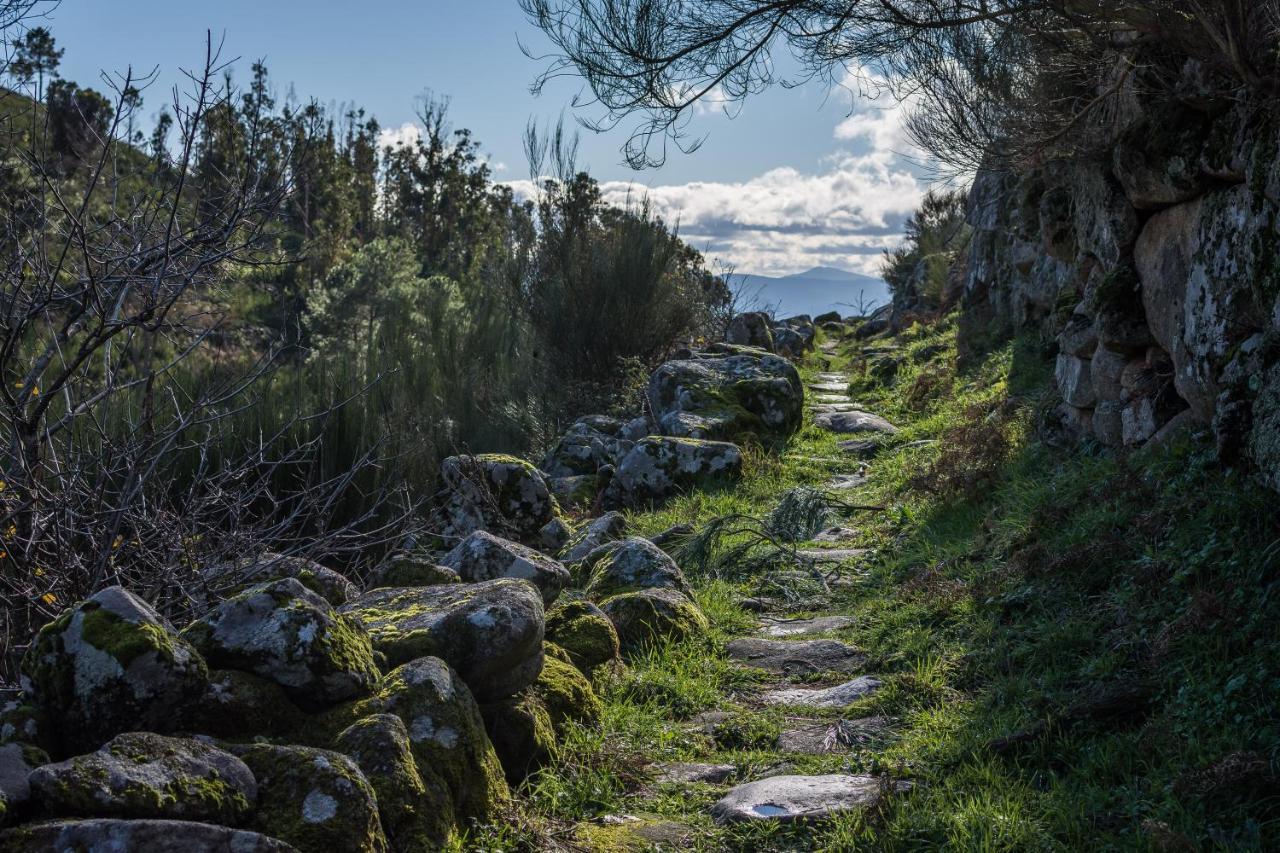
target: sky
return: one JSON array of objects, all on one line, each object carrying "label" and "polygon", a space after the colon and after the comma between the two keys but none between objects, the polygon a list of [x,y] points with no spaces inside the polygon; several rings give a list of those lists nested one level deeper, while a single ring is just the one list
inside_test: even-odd
[{"label": "sky", "polygon": [[[516,0],[277,0],[61,0],[45,21],[64,50],[61,76],[99,88],[102,73],[157,70],[156,82],[144,92],[143,125],[151,124],[182,72],[203,60],[206,31],[212,31],[244,81],[254,60],[265,59],[279,97],[289,93],[335,106],[358,105],[379,119],[389,143],[413,134],[415,99],[425,90],[450,99],[451,124],[470,129],[489,157],[498,179],[525,188],[530,177],[521,142],[527,123],[600,118],[599,110],[586,105],[574,113],[570,102],[585,89],[578,78],[554,80],[535,98],[529,87],[548,63],[549,40],[525,19]],[[886,97],[866,98],[864,85],[811,81],[795,89],[773,88],[727,113],[723,104],[701,105],[689,130],[705,142],[692,155],[673,151],[663,167],[636,172],[623,163],[622,148],[637,118],[603,134],[582,128],[579,163],[602,182],[607,199],[622,204],[647,196],[655,209],[710,259],[744,272],[780,276],[823,265],[876,275],[882,251],[898,242],[904,221],[927,188],[902,128],[903,108]],[[794,66],[787,56],[775,57],[781,69]]]}]

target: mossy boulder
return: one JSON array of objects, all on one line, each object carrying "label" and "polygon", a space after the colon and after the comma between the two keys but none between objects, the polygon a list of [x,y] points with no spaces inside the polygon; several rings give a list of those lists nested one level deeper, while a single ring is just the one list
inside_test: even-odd
[{"label": "mossy boulder", "polygon": [[441,781],[452,795],[454,825],[464,829],[472,819],[484,822],[496,819],[510,796],[501,765],[486,732],[479,707],[464,681],[441,659],[423,656],[389,672],[375,694],[344,709],[351,722],[377,714],[392,714],[404,722],[420,775],[430,788],[433,779]]},{"label": "mossy boulder", "polygon": [[297,849],[283,841],[252,831],[189,821],[164,820],[91,819],[87,820],[57,820],[22,826],[0,833],[0,853],[31,853],[35,851],[75,851],[79,853],[116,853],[120,851],[145,851],[149,853],[297,853]]},{"label": "mossy boulder", "polygon": [[279,684],[291,698],[307,709],[318,709],[368,692],[379,677],[370,639],[358,622],[334,611],[328,602],[295,579],[287,578],[249,589],[229,599],[185,629],[182,634],[216,667],[248,671]]},{"label": "mossy boulder", "polygon": [[562,506],[583,509],[592,507],[601,491],[602,483],[607,483],[607,477],[601,474],[588,474],[559,477],[551,477],[547,479],[548,486],[558,503]]},{"label": "mossy boulder", "polygon": [[31,798],[31,789],[28,777],[35,768],[48,763],[49,759],[46,753],[36,747],[23,743],[11,742],[0,746],[0,826],[19,818],[26,810]]},{"label": "mossy boulder", "polygon": [[544,704],[549,714],[551,723],[556,733],[561,734],[568,723],[590,726],[599,724],[602,708],[590,682],[574,665],[548,655],[543,671],[532,691]]},{"label": "mossy boulder", "polygon": [[32,791],[46,813],[56,816],[81,817],[164,818],[238,825],[248,817],[257,798],[257,783],[251,770],[236,756],[200,741],[170,737],[144,732],[129,732],[115,737],[98,751],[34,769],[29,778]]},{"label": "mossy boulder", "polygon": [[617,659],[620,653],[619,639],[613,624],[605,613],[596,605],[588,601],[574,601],[559,605],[548,613],[546,630],[547,640],[564,649],[572,663],[584,673],[591,674],[596,667],[608,664]]},{"label": "mossy boulder", "polygon": [[420,555],[408,554],[397,554],[390,557],[373,571],[367,585],[369,589],[395,587],[415,587],[445,585],[461,583],[461,579],[456,571],[438,564]]},{"label": "mossy boulder", "polygon": [[443,847],[454,834],[455,822],[452,794],[442,778],[434,774],[422,775],[415,760],[408,730],[403,720],[392,714],[375,714],[359,720],[339,734],[334,744],[335,750],[348,756],[357,764],[375,790],[381,823],[388,839],[391,850],[401,852],[433,850]]},{"label": "mossy boulder", "polygon": [[500,761],[509,784],[516,785],[549,762],[556,751],[556,735],[548,709],[538,695],[529,690],[519,695],[481,706],[481,712],[489,738]]},{"label": "mossy boulder", "polygon": [[601,598],[629,591],[653,588],[673,589],[692,596],[692,590],[679,567],[667,553],[647,539],[633,537],[618,542],[608,543],[590,555],[587,560],[591,565],[590,574],[584,591],[587,596]]},{"label": "mossy boulder", "polygon": [[648,402],[663,435],[730,441],[750,435],[761,441],[785,439],[800,429],[803,418],[804,388],[795,366],[785,358],[765,352],[747,350],[729,354],[703,353],[689,359],[669,361],[660,366],[651,376],[647,392]]},{"label": "mossy boulder", "polygon": [[205,693],[209,677],[205,661],[187,641],[175,635],[169,625],[146,603],[119,586],[107,588],[63,613],[58,619],[42,628],[23,659],[22,668],[33,701],[50,720],[58,755],[92,750],[120,732],[142,729],[164,731],[180,729],[188,705]]},{"label": "mossy boulder", "polygon": [[251,826],[260,832],[286,841],[303,853],[382,853],[389,848],[380,822],[375,791],[352,758],[336,752],[300,746],[277,746],[261,744],[241,749],[240,756],[258,780],[258,804]]},{"label": "mossy boulder", "polygon": [[321,596],[333,606],[344,604],[358,593],[357,586],[343,575],[312,560],[297,556],[288,556],[270,552],[265,552],[256,556],[214,564],[203,568],[200,574],[214,596],[214,602],[254,586],[288,578],[298,580],[303,586]]},{"label": "mossy boulder", "polygon": [[391,667],[427,656],[440,657],[456,670],[480,701],[490,701],[514,695],[533,683],[541,669],[544,614],[541,595],[530,582],[516,579],[501,579],[470,584],[419,588],[383,589],[369,591],[343,608],[343,612],[359,619],[368,629],[376,649],[385,655]]},{"label": "mossy boulder", "polygon": [[569,572],[560,562],[533,549],[501,538],[485,531],[476,531],[461,542],[442,559],[442,565],[455,571],[463,580],[471,583],[502,578],[516,578],[526,580],[538,588],[544,604],[551,604],[569,582]]},{"label": "mossy boulder", "polygon": [[0,704],[0,744],[19,742],[44,746],[46,742],[46,737],[50,734],[48,721],[46,715],[40,707],[34,704],[29,697],[17,691],[12,691]]},{"label": "mossy boulder", "polygon": [[747,312],[736,315],[732,318],[726,331],[725,338],[726,343],[756,348],[771,352],[774,351],[774,339],[771,327],[771,319],[766,312]]},{"label": "mossy boulder", "polygon": [[233,740],[251,740],[258,737],[274,737],[290,735],[306,724],[306,715],[288,696],[279,684],[251,673],[234,670],[211,670],[207,693],[194,705],[185,726],[188,732]]},{"label": "mossy boulder", "polygon": [[590,521],[574,534],[559,555],[560,560],[567,564],[581,560],[601,546],[619,539],[623,537],[627,524],[625,516],[618,511],[612,511]]},{"label": "mossy boulder", "polygon": [[547,523],[560,515],[559,507],[541,474],[531,463],[511,456],[496,454],[450,457],[441,462],[438,495],[432,511],[433,526],[440,535],[450,542],[464,538],[477,530],[485,530],[524,543],[534,543]]},{"label": "mossy boulder", "polygon": [[[582,475],[593,475],[606,465],[615,465],[630,448],[632,442],[616,437],[616,433],[621,427],[620,423],[613,421],[606,425],[596,421],[580,420],[569,428],[544,457],[538,467],[549,477],[564,477]],[[613,432],[606,432],[601,426],[612,427]]]},{"label": "mossy boulder", "polygon": [[706,617],[694,602],[679,591],[668,589],[647,589],[613,596],[602,603],[601,608],[613,623],[618,633],[621,648],[624,654],[634,653],[650,645],[667,641],[677,641],[705,634],[710,629]]},{"label": "mossy boulder", "polygon": [[740,448],[730,443],[689,438],[651,436],[639,441],[618,467],[603,495],[603,505],[616,509],[635,508],[661,501],[672,496],[699,488],[709,488],[741,479],[743,459]]}]

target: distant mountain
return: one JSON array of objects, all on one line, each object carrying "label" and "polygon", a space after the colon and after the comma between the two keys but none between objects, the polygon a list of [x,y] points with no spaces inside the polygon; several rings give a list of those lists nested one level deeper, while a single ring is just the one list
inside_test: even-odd
[{"label": "distant mountain", "polygon": [[740,305],[746,308],[772,310],[779,317],[807,314],[813,316],[835,310],[846,316],[857,313],[858,306],[868,311],[890,302],[888,287],[884,280],[831,267],[816,267],[805,272],[781,277],[774,277],[750,274],[734,274],[728,277],[728,282]]}]

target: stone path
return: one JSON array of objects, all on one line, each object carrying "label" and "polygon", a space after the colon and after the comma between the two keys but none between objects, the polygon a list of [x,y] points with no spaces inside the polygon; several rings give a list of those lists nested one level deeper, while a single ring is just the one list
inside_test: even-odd
[{"label": "stone path", "polygon": [[[819,636],[853,627],[853,617],[830,613],[798,618],[761,616],[758,636],[734,639],[725,647],[729,660],[762,673],[765,683],[747,690],[743,698],[748,706],[796,708],[784,719],[774,747],[780,755],[813,756],[844,753],[873,745],[887,736],[892,723],[879,715],[857,719],[832,718],[821,713],[844,709],[878,692],[882,680],[865,672],[867,657],[851,644]],[[783,762],[763,771],[765,778],[746,780],[728,790],[711,808],[711,817],[718,823],[809,821],[874,808],[886,796],[906,786],[873,776],[845,774],[787,775],[792,765]],[[882,417],[860,409],[848,394],[849,376],[831,371],[818,374],[808,386],[808,404],[816,425],[831,432],[859,435],[836,445],[844,459],[814,459],[846,473],[831,474],[823,486],[830,491],[854,491],[869,482],[865,471],[847,472],[851,458],[870,460],[883,450],[882,437],[895,434],[898,428]],[[816,567],[850,562],[867,556],[868,548],[844,547],[859,542],[859,530],[836,524],[818,533],[809,541],[837,547],[800,547],[796,553]],[[723,784],[740,771],[731,764],[661,763],[650,765],[656,781],[665,784]],[[735,725],[735,713],[717,709],[696,716],[691,729],[718,738],[721,727]],[[797,596],[787,593],[783,599],[752,598],[752,611],[797,609]],[[857,581],[824,570],[813,578],[824,591]],[[801,606],[825,607],[828,600],[825,595],[801,602]],[[835,355],[836,342],[827,342],[820,348],[826,355]],[[785,571],[768,576],[775,585],[783,583]],[[839,674],[850,680],[834,684]],[[816,678],[818,683],[796,683]]]}]

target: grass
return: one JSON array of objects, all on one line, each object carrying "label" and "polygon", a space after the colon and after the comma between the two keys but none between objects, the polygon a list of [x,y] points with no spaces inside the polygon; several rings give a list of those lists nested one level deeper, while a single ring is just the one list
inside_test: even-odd
[{"label": "grass", "polygon": [[[727,640],[753,631],[741,600],[777,585],[785,566],[734,576],[691,576],[714,630],[705,640],[658,649],[596,684],[606,708],[603,728],[568,739],[557,763],[529,788],[522,807],[568,849],[647,849],[594,822],[605,815],[635,814],[673,820],[692,828],[691,850],[1266,850],[1280,838],[1280,573],[1280,514],[1276,499],[1242,472],[1218,467],[1208,437],[1189,436],[1171,446],[1127,453],[1065,443],[1046,426],[1049,355],[1034,339],[1014,340],[963,371],[957,368],[954,325],[910,329],[899,339],[892,381],[865,379],[858,344],[845,342],[833,366],[852,374],[858,400],[902,426],[870,468],[870,481],[850,498],[888,508],[846,519],[872,557],[844,567],[844,581],[812,605],[824,612],[852,615],[855,625],[834,635],[863,649],[885,689],[832,717],[889,717],[889,737],[839,754],[783,757],[772,750],[783,712],[751,701],[761,674],[729,666],[722,651]],[[784,762],[798,773],[869,772],[910,780],[914,787],[877,812],[806,827],[715,827],[706,812],[724,786],[673,790],[647,782],[642,765],[655,759],[730,762],[748,779]],[[735,490],[685,496],[658,511],[632,516],[632,528],[647,535],[682,521],[701,525],[728,513],[765,517],[789,490],[854,470],[857,462],[836,452],[836,438],[808,425],[782,455],[749,454],[746,477]],[[494,845],[492,850],[549,847],[544,837]],[[710,709],[726,715],[709,729],[690,720]]]}]

